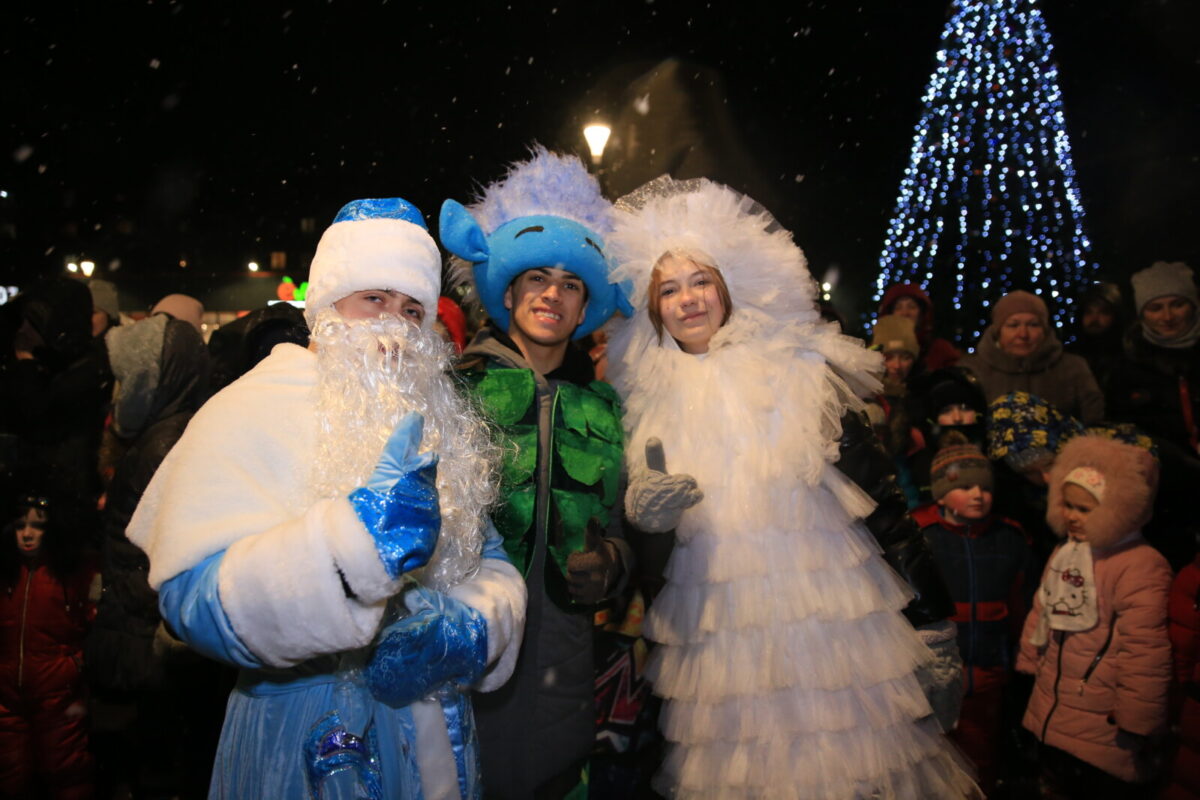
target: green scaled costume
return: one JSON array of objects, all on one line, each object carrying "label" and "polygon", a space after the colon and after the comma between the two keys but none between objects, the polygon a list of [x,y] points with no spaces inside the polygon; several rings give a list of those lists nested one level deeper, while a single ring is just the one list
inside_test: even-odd
[{"label": "green scaled costume", "polygon": [[[618,498],[623,436],[619,398],[610,386],[597,380],[582,386],[568,381],[554,384],[550,401],[550,444],[543,464],[539,465],[539,407],[534,373],[527,369],[496,367],[469,369],[462,374],[485,415],[497,428],[504,451],[501,486],[503,504],[492,517],[513,563],[528,577],[539,526],[547,533],[546,589],[550,596],[561,608],[571,605],[565,584],[568,555],[585,550],[589,528],[601,537],[610,524],[610,513]],[[538,508],[539,471],[548,481],[542,509]]]}]

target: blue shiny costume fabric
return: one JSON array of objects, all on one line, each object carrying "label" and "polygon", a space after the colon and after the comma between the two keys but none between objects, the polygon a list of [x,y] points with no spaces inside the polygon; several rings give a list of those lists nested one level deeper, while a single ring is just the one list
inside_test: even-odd
[{"label": "blue shiny costume fabric", "polygon": [[407,572],[425,565],[432,555],[440,528],[440,515],[436,486],[436,465],[432,463],[402,475],[388,491],[380,492],[365,488],[357,489],[348,496],[357,515],[373,538],[381,560],[389,577],[395,579]]},{"label": "blue shiny costume fabric", "polygon": [[437,687],[447,683],[460,687],[469,686],[479,678],[486,666],[487,648],[487,627],[482,615],[464,604],[445,595],[423,589],[415,589],[409,602],[410,614],[386,627],[378,636],[376,648],[367,664],[365,672],[366,682],[374,698],[394,707],[405,706],[425,696]]},{"label": "blue shiny costume fabric", "polygon": [[304,744],[304,757],[309,790],[312,797],[317,798],[333,794],[332,789],[339,782],[346,782],[348,790],[358,792],[364,800],[384,800],[381,771],[378,758],[378,738],[372,727],[365,736],[358,736],[347,731],[337,712],[332,712],[313,726]]},{"label": "blue shiny costume fabric", "polygon": [[348,498],[357,515],[375,541],[376,549],[389,577],[394,580],[404,573],[425,565],[432,555],[440,530],[440,510],[436,482],[436,457],[433,453],[417,454],[423,432],[423,418],[414,412],[401,419],[385,445],[379,461],[366,486],[351,493]]},{"label": "blue shiny costume fabric", "polygon": [[[217,578],[223,550],[165,583],[160,589],[160,610],[171,629],[207,656],[242,668],[238,686],[230,697],[213,772],[210,799],[271,798],[337,800],[360,800],[371,795],[377,780],[383,797],[421,799],[423,794],[416,754],[418,733],[410,708],[389,706],[373,698],[365,685],[356,697],[367,708],[354,710],[354,716],[370,717],[366,731],[352,731],[337,712],[346,699],[339,689],[339,655],[320,656],[287,670],[266,669],[238,637],[220,603]],[[469,629],[457,638],[447,675],[455,679],[473,680],[483,668],[487,647],[486,623],[473,609],[436,592],[420,590],[430,631],[449,626],[455,618]],[[461,797],[468,800],[481,797],[477,744],[469,693],[446,685],[434,695],[442,709],[452,749]],[[499,535],[489,526],[482,557],[507,561]],[[435,608],[449,612],[438,617]]]}]

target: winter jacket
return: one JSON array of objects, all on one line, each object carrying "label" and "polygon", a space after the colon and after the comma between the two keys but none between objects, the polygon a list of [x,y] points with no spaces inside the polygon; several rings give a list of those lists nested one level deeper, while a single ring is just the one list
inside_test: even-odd
[{"label": "winter jacket", "polygon": [[309,333],[302,311],[289,303],[283,302],[259,308],[215,330],[209,338],[208,347],[211,363],[210,392],[214,394],[238,378],[270,354],[276,343],[289,342],[304,347],[308,347]]},{"label": "winter jacket", "polygon": [[1195,487],[1200,484],[1200,458],[1192,436],[1200,437],[1200,345],[1178,350],[1156,346],[1146,342],[1139,323],[1126,333],[1124,353],[1113,367],[1107,393],[1109,416],[1114,420],[1133,423],[1154,438],[1162,465],[1162,476],[1153,519],[1144,532],[1148,540],[1166,556],[1174,568],[1179,569],[1192,561],[1200,525],[1192,508]]},{"label": "winter jacket", "polygon": [[1168,441],[1194,454],[1200,441],[1200,343],[1189,348],[1175,349],[1156,346],[1145,340],[1140,323],[1125,333],[1124,354],[1113,367],[1107,397],[1109,416],[1114,420],[1130,422],[1158,439]]},{"label": "winter jacket", "polygon": [[[1122,339],[1127,326],[1125,308],[1119,287],[1114,283],[1094,283],[1086,288],[1075,301],[1075,315],[1066,329],[1066,339],[1070,341],[1064,348],[1066,352],[1084,357],[1100,387],[1107,395],[1111,370],[1122,354]],[[1083,329],[1082,321],[1086,310],[1092,306],[1106,308],[1113,314],[1113,323],[1100,334],[1090,334]]]},{"label": "winter jacket", "polygon": [[988,402],[1011,392],[1024,391],[1045,399],[1063,413],[1075,417],[1086,424],[1098,421],[1105,416],[1104,397],[1085,360],[1078,356],[1064,353],[1062,345],[1049,329],[1040,347],[1029,357],[1013,357],[1000,349],[997,338],[998,328],[992,324],[982,335],[974,353],[963,358],[960,363],[978,376]]},{"label": "winter jacket", "polygon": [[917,331],[918,342],[921,347],[913,372],[924,373],[955,365],[961,359],[961,354],[950,341],[933,336],[934,318],[933,305],[927,294],[916,284],[897,284],[890,287],[885,293],[880,303],[879,312],[880,316],[892,313],[895,302],[902,297],[909,297],[918,303],[922,310]]},{"label": "winter jacket", "polygon": [[106,406],[112,392],[112,377],[103,340],[92,338],[90,324],[92,301],[86,286],[74,279],[54,279],[33,287],[18,298],[16,311],[41,337],[43,344],[32,351],[33,359],[14,359],[11,353],[0,354],[0,471],[3,482],[12,480],[12,473],[23,472],[36,478],[52,474],[57,494],[81,506],[91,506],[99,494],[98,453]]},{"label": "winter jacket", "polygon": [[45,566],[21,566],[11,590],[0,589],[0,795],[7,797],[23,796],[21,789],[28,786],[34,771],[59,788],[87,783],[92,759],[86,748],[87,725],[85,687],[82,671],[82,640],[95,611],[90,592],[96,570],[87,565],[61,580]]},{"label": "winter jacket", "polygon": [[918,525],[909,514],[906,499],[896,479],[895,464],[882,448],[865,420],[856,412],[847,412],[842,419],[842,436],[839,443],[838,469],[870,495],[877,505],[864,522],[883,550],[885,560],[916,593],[904,612],[914,628],[948,619],[954,614],[955,608],[942,574]]},{"label": "winter jacket", "polygon": [[[943,518],[936,503],[918,508],[913,514],[931,548],[955,603],[954,621],[957,625],[959,650],[965,666],[996,669],[1003,674],[1013,667],[1013,644],[1028,608],[1034,580],[1031,551],[1019,523],[993,515],[972,524],[956,524]],[[972,672],[968,670],[966,691],[970,694]]]},{"label": "winter jacket", "polygon": [[1041,741],[1060,749],[1129,783],[1149,780],[1148,765],[1136,754],[1137,747],[1126,733],[1144,737],[1163,733],[1166,723],[1171,657],[1166,625],[1167,596],[1172,575],[1164,558],[1136,534],[1108,549],[1092,548],[1099,620],[1093,629],[1080,632],[1051,631],[1048,645],[1039,649],[1029,642],[1043,608],[1039,592],[1023,629],[1017,669],[1035,675],[1035,685],[1022,723]]},{"label": "winter jacket", "polygon": [[1200,558],[1181,570],[1171,585],[1169,600],[1169,634],[1172,648],[1174,680],[1171,715],[1178,732],[1178,746],[1172,766],[1170,783],[1163,794],[1164,800],[1193,800],[1200,797]]},{"label": "winter jacket", "polygon": [[[528,442],[523,452],[536,448],[526,470],[507,470],[505,475],[521,472],[522,486],[501,486],[511,499],[493,515],[511,557],[525,575],[529,596],[526,633],[513,679],[499,691],[475,696],[485,791],[491,797],[529,797],[539,785],[559,775],[587,757],[594,742],[594,680],[592,608],[572,605],[563,593],[562,572],[551,556],[549,536],[564,528],[556,509],[563,492],[580,488],[579,497],[609,502],[606,536],[616,547],[626,576],[632,565],[632,552],[620,532],[619,491],[611,498],[591,494],[581,485],[556,473],[549,455],[570,444],[560,401],[564,387],[587,394],[591,402],[608,407],[619,402],[607,386],[592,386],[592,364],[586,353],[569,346],[563,365],[545,377],[534,372],[509,338],[493,326],[481,330],[464,352],[462,373],[469,387],[490,376],[509,374],[515,381],[532,377],[534,407],[526,410],[527,400],[514,401],[510,410],[516,419],[496,419],[499,398],[482,397],[485,415],[489,410],[520,459],[520,440]],[[513,495],[523,491],[534,495],[532,525],[512,525]],[[621,471],[619,416],[616,439],[617,458],[614,469]],[[601,483],[619,478],[606,468]],[[622,582],[611,587],[610,595],[620,591]]]},{"label": "winter jacket", "polygon": [[103,518],[102,566],[104,588],[95,623],[87,643],[89,669],[93,686],[122,691],[138,691],[158,684],[162,667],[154,653],[155,632],[160,622],[157,593],[151,589],[147,580],[149,562],[144,552],[126,539],[125,529],[145,489],[163,459],[183,433],[191,417],[207,395],[208,357],[204,342],[192,324],[158,315],[109,334],[120,389],[114,403],[114,418],[128,426],[121,432],[135,437],[119,462],[109,488]]}]

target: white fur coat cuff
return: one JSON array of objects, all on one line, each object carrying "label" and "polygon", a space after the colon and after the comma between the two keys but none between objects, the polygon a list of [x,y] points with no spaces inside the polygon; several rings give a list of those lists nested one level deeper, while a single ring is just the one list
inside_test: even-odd
[{"label": "white fur coat cuff", "polygon": [[361,603],[371,605],[385,601],[400,590],[401,580],[393,580],[388,576],[373,539],[357,515],[348,499],[340,498],[331,502],[326,532],[334,562],[342,573],[351,590]]},{"label": "white fur coat cuff", "polygon": [[221,563],[218,579],[221,602],[235,631],[251,651],[269,666],[288,667],[320,654],[338,652],[364,646],[370,642],[382,618],[386,603],[386,594],[373,603],[347,597],[336,565],[340,565],[350,587],[369,571],[361,561],[339,562],[337,553],[351,550],[343,540],[355,532],[344,528],[348,512],[378,563],[370,538],[344,499],[316,501],[304,514],[257,535],[247,536],[230,545]]},{"label": "white fur coat cuff", "polygon": [[523,637],[527,596],[526,584],[520,574],[512,564],[502,559],[484,558],[475,576],[450,590],[449,595],[481,613],[487,622],[488,650],[487,654],[488,668],[474,688],[483,692],[492,691],[502,686],[513,673]]}]

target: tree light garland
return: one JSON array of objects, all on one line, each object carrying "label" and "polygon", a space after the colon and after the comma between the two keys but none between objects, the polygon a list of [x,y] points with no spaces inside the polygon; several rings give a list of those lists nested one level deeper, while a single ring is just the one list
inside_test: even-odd
[{"label": "tree light garland", "polygon": [[1046,298],[1057,328],[1069,318],[1071,302],[1091,281],[1096,268],[1083,223],[1084,211],[1074,172],[1049,34],[1035,0],[955,0],[926,92],[910,158],[882,250],[874,300],[878,302],[889,285],[906,282],[921,284],[961,342],[972,345],[986,326],[992,304],[1012,289],[1027,288]]}]

